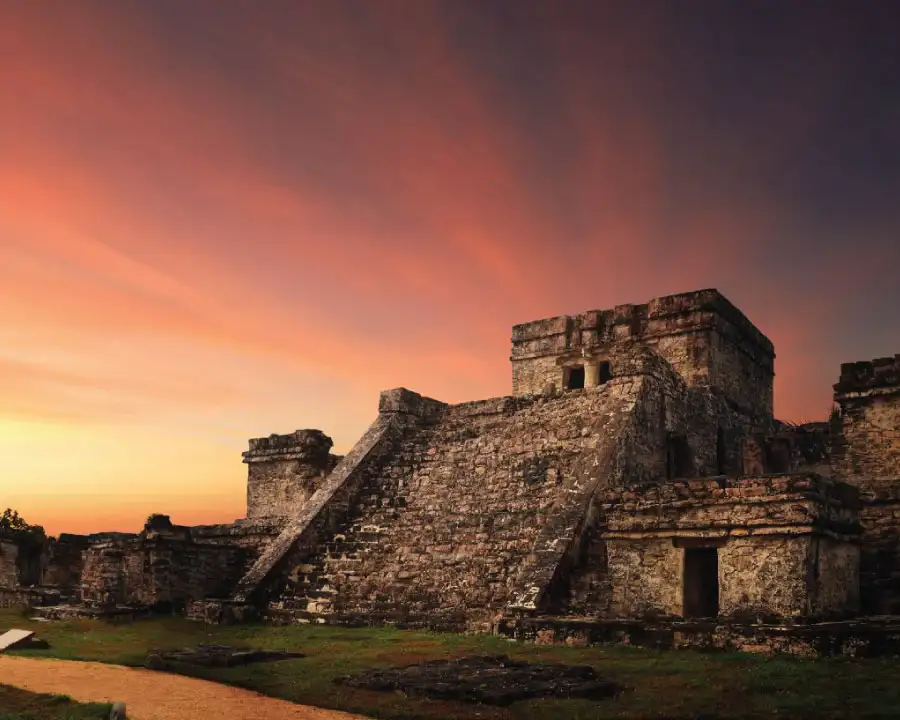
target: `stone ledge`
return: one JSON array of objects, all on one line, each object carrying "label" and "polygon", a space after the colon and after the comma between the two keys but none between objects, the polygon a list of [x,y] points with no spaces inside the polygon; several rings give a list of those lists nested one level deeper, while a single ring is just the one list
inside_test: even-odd
[{"label": "stone ledge", "polygon": [[379,400],[379,414],[406,414],[425,419],[435,419],[441,416],[447,407],[446,403],[426,397],[402,387],[381,392]]},{"label": "stone ledge", "polygon": [[307,459],[325,462],[333,445],[332,439],[319,429],[302,429],[283,435],[273,434],[267,437],[249,439],[249,450],[242,453],[244,463],[261,462],[284,459]]},{"label": "stone ledge", "polygon": [[837,399],[842,399],[854,397],[860,397],[885,391],[900,392],[900,353],[892,357],[877,358],[873,360],[841,364],[840,380],[833,386]]},{"label": "stone ledge", "polygon": [[768,654],[791,654],[812,657],[839,655],[858,657],[900,657],[900,616],[878,616],[839,621],[799,624],[773,624],[729,622],[717,619],[703,621],[618,619],[607,620],[567,617],[505,617],[498,622],[495,633],[516,640],[538,644],[564,644],[574,646],[620,644],[662,649],[693,649],[713,651],[735,651]]}]

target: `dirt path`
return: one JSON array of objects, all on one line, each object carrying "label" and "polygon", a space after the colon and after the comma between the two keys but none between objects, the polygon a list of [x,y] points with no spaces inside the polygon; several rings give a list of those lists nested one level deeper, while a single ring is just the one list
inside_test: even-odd
[{"label": "dirt path", "polygon": [[0,656],[0,682],[38,693],[64,694],[83,702],[125,702],[129,720],[286,720],[361,720],[361,716],[295,704],[241,689],[202,680],[153,671],[96,663]]}]

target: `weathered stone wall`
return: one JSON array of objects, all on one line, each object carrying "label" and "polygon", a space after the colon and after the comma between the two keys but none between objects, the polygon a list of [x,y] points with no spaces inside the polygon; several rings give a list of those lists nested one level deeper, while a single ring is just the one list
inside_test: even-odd
[{"label": "weathered stone wall", "polygon": [[0,538],[0,587],[11,588],[15,588],[19,586],[19,577],[18,562],[19,548],[17,543],[10,539]]},{"label": "weathered stone wall", "polygon": [[609,491],[604,508],[608,522],[602,537],[606,540],[612,598],[610,614],[617,617],[682,616],[684,608],[684,546],[717,547],[719,615],[736,619],[820,617],[850,612],[858,607],[858,496],[854,488],[816,476],[800,475],[753,478],[698,480]]},{"label": "weathered stone wall", "polygon": [[[733,620],[743,620],[827,617],[846,614],[858,606],[858,562],[858,549],[855,545],[827,540],[827,551],[822,554],[821,575],[824,579],[821,590],[811,584],[809,576],[813,561],[809,556],[812,543],[807,536],[783,537],[738,537],[730,537],[718,550],[719,576],[719,616]],[[610,541],[608,548],[610,568],[611,602],[607,617],[681,617],[684,613],[684,549],[676,546],[672,538],[652,538]]]},{"label": "weathered stone wall", "polygon": [[833,475],[860,487],[863,503],[861,516],[864,532],[860,562],[862,610],[867,613],[900,613],[900,355],[863,362],[843,364],[839,381],[835,386],[835,401],[840,405],[840,414],[835,423],[831,462]]},{"label": "weathered stone wall", "polygon": [[266,516],[261,517],[238,519],[234,523],[226,524],[193,526],[189,528],[191,537],[195,542],[207,544],[228,545],[247,549],[254,558],[267,545],[282,532],[288,522],[288,518],[283,516]]},{"label": "weathered stone wall", "polygon": [[47,586],[65,588],[73,588],[80,585],[83,566],[83,554],[90,544],[90,536],[63,533],[55,540],[51,540],[48,546],[43,572],[42,585]]},{"label": "weathered stone wall", "polygon": [[607,541],[608,567],[611,595],[609,610],[611,617],[638,617],[681,616],[683,577],[683,550],[676,548],[670,538],[652,538],[647,538]]},{"label": "weathered stone wall", "polygon": [[179,606],[191,599],[209,596],[222,596],[233,587],[247,568],[247,553],[243,549],[221,545],[207,545],[195,543],[189,540],[160,537],[145,537],[132,540],[98,543],[85,550],[82,578],[82,599],[88,605],[155,605],[163,603]]},{"label": "weathered stone wall", "polygon": [[[719,616],[735,619],[801,617],[809,614],[806,580],[808,541],[806,537],[764,537],[730,537],[718,550],[719,594]],[[677,547],[672,537],[649,537],[645,538],[611,539],[608,544],[609,568],[612,598],[609,617],[634,618],[682,617],[684,613],[684,548]]]},{"label": "weathered stone wall", "polygon": [[247,518],[295,515],[336,465],[340,458],[329,453],[334,442],[320,430],[299,430],[287,435],[273,435],[263,438],[254,438],[249,441],[250,450],[243,453],[244,462],[248,464]]},{"label": "weathered stone wall", "polygon": [[754,620],[799,618],[809,615],[811,590],[807,583],[809,536],[793,536],[784,534],[779,536],[745,536],[729,537],[725,545],[718,550],[719,572],[719,615],[726,618]]},{"label": "weathered stone wall", "polygon": [[808,576],[810,588],[810,614],[816,617],[829,617],[852,616],[861,610],[860,547],[858,543],[842,542],[826,536],[812,537],[809,544],[810,556],[806,566],[811,570]]},{"label": "weathered stone wall", "polygon": [[549,385],[563,387],[564,368],[608,362],[613,376],[617,375],[616,360],[623,346],[640,344],[651,348],[668,361],[689,387],[710,387],[721,393],[745,415],[771,419],[774,351],[770,341],[736,308],[716,291],[709,290],[654,299],[645,305],[622,305],[610,310],[593,310],[574,316],[562,316],[514,326],[512,334],[513,393],[517,395],[541,392]]},{"label": "weathered stone wall", "polygon": [[842,365],[840,381],[835,385],[835,400],[840,405],[839,434],[835,440],[832,464],[834,472],[847,481],[864,486],[869,490],[900,483],[900,354],[895,357]]},{"label": "weathered stone wall", "polygon": [[41,588],[14,587],[10,588],[0,586],[0,608],[15,608],[42,607],[59,604],[63,599],[58,591]]},{"label": "weathered stone wall", "polygon": [[15,531],[10,531],[0,538],[0,587],[14,588],[40,585],[46,547],[46,542],[35,540],[26,534],[21,534]]},{"label": "weathered stone wall", "polygon": [[775,624],[672,620],[598,619],[546,617],[509,617],[498,623],[498,634],[511,638],[540,645],[562,644],[577,647],[602,644],[621,644],[658,650],[667,649],[721,650],[771,655],[784,653],[811,658],[824,656],[896,658],[900,653],[900,627],[895,618],[869,618],[836,622]]},{"label": "weathered stone wall", "polygon": [[900,614],[900,483],[890,486],[882,485],[875,490],[861,490],[862,503],[860,519],[864,529],[860,561],[861,596],[860,601],[862,611],[867,614]]}]

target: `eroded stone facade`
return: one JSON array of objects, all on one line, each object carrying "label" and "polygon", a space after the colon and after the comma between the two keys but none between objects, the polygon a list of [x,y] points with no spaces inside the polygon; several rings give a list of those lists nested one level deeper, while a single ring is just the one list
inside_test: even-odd
[{"label": "eroded stone facade", "polygon": [[329,453],[333,443],[332,439],[319,430],[298,430],[290,434],[251,439],[249,450],[243,454],[244,462],[248,464],[247,505],[247,518],[280,516],[287,517],[297,513],[341,458]]},{"label": "eroded stone facade", "polygon": [[[773,345],[743,314],[713,289],[517,325],[512,331],[512,395],[452,406],[401,388],[382,393],[375,421],[345,457],[331,455],[332,439],[317,429],[253,439],[243,457],[248,466],[247,517],[227,525],[146,529],[141,535],[91,540],[79,556],[84,569],[67,575],[59,566],[48,576],[78,580],[85,601],[109,605],[185,604],[189,616],[211,620],[262,617],[274,622],[394,623],[450,628],[534,627],[572,617],[607,623],[678,623],[689,617],[730,624],[770,622],[810,623],[864,612],[900,610],[899,358],[844,365],[835,391],[840,412],[832,421],[793,427],[772,418]],[[53,556],[62,559],[77,546],[70,538]]]},{"label": "eroded stone facade", "polygon": [[[628,488],[607,494],[604,506],[608,520],[603,535],[607,548],[612,591],[611,615],[615,617],[719,617],[737,620],[810,619],[852,615],[859,609],[858,570],[859,545],[858,494],[854,488],[814,475],[781,475],[752,478],[679,481],[670,484]],[[689,595],[705,582],[716,590],[714,607],[710,613],[698,606],[692,612]],[[692,556],[702,554],[710,558],[708,578],[690,576]]]},{"label": "eroded stone facade", "polygon": [[566,388],[573,370],[581,368],[585,386],[596,385],[618,375],[622,345],[637,344],[652,349],[670,365],[689,387],[708,387],[719,391],[747,415],[768,417],[772,415],[774,350],[772,344],[742,313],[714,289],[657,298],[643,305],[621,305],[609,310],[592,310],[573,316],[562,316],[516,325],[512,333],[513,394],[541,393],[549,386]]},{"label": "eroded stone facade", "polygon": [[866,531],[861,560],[862,607],[865,612],[879,614],[900,613],[900,354],[893,357],[841,365],[840,381],[835,385],[835,399],[841,409],[835,420],[832,464],[835,476],[860,488],[862,499],[861,519]]}]

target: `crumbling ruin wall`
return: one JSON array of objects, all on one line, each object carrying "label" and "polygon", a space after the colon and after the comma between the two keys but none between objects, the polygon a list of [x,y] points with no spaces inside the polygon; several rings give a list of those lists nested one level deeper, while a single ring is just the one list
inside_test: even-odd
[{"label": "crumbling ruin wall", "polygon": [[37,539],[27,533],[15,531],[9,531],[0,536],[0,587],[14,588],[40,585],[46,546],[46,541]]},{"label": "crumbling ruin wall", "polygon": [[268,437],[250,439],[249,450],[243,454],[244,462],[248,464],[247,502],[247,518],[253,518],[272,516],[294,516],[341,459],[329,452],[333,444],[332,439],[319,430],[307,429],[284,435],[272,435]]},{"label": "crumbling ruin wall", "polygon": [[671,538],[640,538],[612,541],[606,540],[610,589],[611,594],[608,612],[611,617],[628,617],[653,618],[663,616],[680,616],[682,603],[682,551],[673,545]]},{"label": "crumbling ruin wall", "polygon": [[835,401],[840,405],[840,415],[836,422],[837,429],[832,441],[832,470],[834,475],[861,488],[863,505],[860,516],[865,530],[861,558],[861,604],[864,612],[875,614],[900,613],[900,355],[863,362],[843,364],[839,381],[835,386]]},{"label": "crumbling ruin wall", "polygon": [[199,544],[186,539],[158,537],[96,543],[85,551],[82,578],[82,598],[85,603],[93,605],[149,605],[170,604],[177,607],[194,598],[222,595],[235,585],[247,568],[246,550],[235,547]]},{"label": "crumbling ruin wall", "polygon": [[11,588],[15,588],[19,586],[19,575],[18,564],[19,548],[18,544],[11,539],[0,538],[0,587]]},{"label": "crumbling ruin wall", "polygon": [[653,486],[621,488],[607,494],[604,508],[609,520],[602,537],[606,541],[612,592],[611,617],[683,616],[684,612],[685,552],[692,548],[717,548],[718,616],[740,620],[774,618],[826,617],[850,613],[858,607],[858,495],[853,487],[812,475],[789,475],[752,478],[691,480]]},{"label": "crumbling ruin wall", "polygon": [[43,571],[42,585],[57,588],[74,588],[80,585],[83,566],[83,555],[90,543],[90,536],[63,533],[56,539],[51,539],[49,544]]},{"label": "crumbling ruin wall", "polygon": [[728,537],[727,542],[718,550],[720,582],[719,615],[727,618],[753,621],[801,618],[809,614],[811,590],[807,583],[810,537],[782,534],[777,536]]},{"label": "crumbling ruin wall", "polygon": [[808,583],[810,587],[810,614],[815,617],[840,617],[851,616],[859,612],[861,607],[860,584],[860,546],[858,542],[847,542],[826,536],[810,538],[808,564]]},{"label": "crumbling ruin wall", "polygon": [[223,524],[192,526],[189,528],[191,538],[198,543],[234,546],[246,549],[249,553],[248,557],[255,557],[271,542],[281,533],[287,524],[288,518],[284,516],[266,516],[260,517],[239,519],[229,524]]},{"label": "crumbling ruin wall", "polygon": [[549,385],[564,387],[566,369],[608,362],[612,377],[617,375],[617,359],[623,347],[639,344],[652,349],[667,361],[689,387],[708,387],[723,395],[742,413],[756,419],[772,418],[774,350],[772,344],[742,313],[714,289],[657,298],[644,305],[622,305],[609,310],[593,310],[574,316],[563,316],[516,325],[512,333],[513,395],[541,392]]},{"label": "crumbling ruin wall", "polygon": [[900,479],[900,354],[895,357],[842,365],[840,381],[835,385],[835,399],[841,408],[839,422],[840,432],[834,448],[833,470],[849,482],[863,485],[872,490],[881,487],[893,487]]}]

